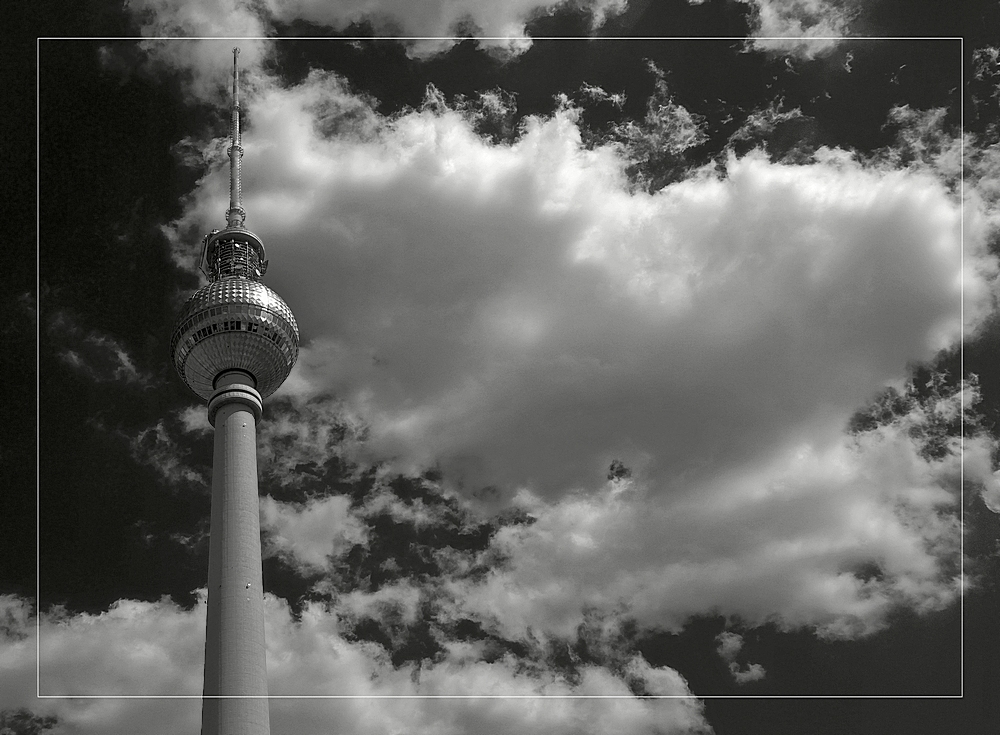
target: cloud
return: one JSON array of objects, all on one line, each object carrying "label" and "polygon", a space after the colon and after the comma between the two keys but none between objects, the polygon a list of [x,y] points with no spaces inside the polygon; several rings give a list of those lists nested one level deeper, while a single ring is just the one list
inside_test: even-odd
[{"label": "cloud", "polygon": [[260,507],[262,531],[266,534],[265,555],[276,554],[306,570],[326,568],[329,555],[338,556],[357,543],[363,544],[367,537],[367,527],[350,513],[350,499],[344,496],[333,496],[314,500],[301,505],[276,501],[270,496],[262,496]]},{"label": "cloud", "polygon": [[[168,38],[192,36],[211,37],[216,36],[225,38],[263,36],[264,28],[258,13],[254,12],[252,4],[241,0],[208,0],[195,6],[175,0],[132,0],[126,7],[140,27],[143,36]],[[214,49],[214,45],[204,44],[206,51]]]},{"label": "cloud", "polygon": [[194,405],[181,410],[177,415],[184,432],[199,435],[208,434],[212,432],[213,428],[208,420],[207,411],[205,407],[201,405]]},{"label": "cloud", "polygon": [[78,323],[75,316],[65,311],[59,311],[49,318],[47,328],[48,336],[56,350],[60,360],[97,383],[120,382],[142,388],[149,388],[157,383],[154,376],[139,369],[127,349],[113,337],[95,330],[87,330]]},{"label": "cloud", "polygon": [[357,23],[368,23],[378,35],[426,39],[406,43],[410,54],[425,56],[445,51],[455,45],[455,38],[467,37],[490,38],[483,46],[502,54],[518,54],[530,48],[531,40],[527,33],[528,21],[568,5],[585,10],[590,14],[592,28],[598,28],[609,18],[625,9],[628,0],[516,0],[500,3],[483,0],[351,0],[335,3],[318,0],[267,0],[261,3],[250,3],[237,0],[211,0],[194,6],[182,0],[134,0],[126,6],[139,27],[140,34],[152,39],[141,43],[155,64],[190,72],[188,89],[200,99],[214,101],[226,86],[225,71],[212,71],[227,41],[217,43],[187,44],[162,39],[191,37],[237,39],[242,50],[241,63],[253,68],[268,56],[270,45],[264,38],[275,34],[277,25],[301,21],[342,31]]},{"label": "cloud", "polygon": [[1000,471],[996,471],[993,475],[990,481],[986,483],[982,493],[983,501],[992,512],[1000,514]]},{"label": "cloud", "polygon": [[[282,395],[301,402],[330,392],[343,402],[343,418],[369,430],[359,453],[410,472],[436,464],[472,491],[487,485],[513,489],[525,483],[546,494],[598,483],[615,457],[655,480],[664,493],[682,477],[718,474],[754,457],[764,463],[797,435],[829,442],[854,410],[914,361],[926,359],[959,337],[961,254],[958,206],[932,175],[866,168],[843,157],[805,165],[775,165],[754,154],[728,160],[723,176],[707,171],[652,194],[629,192],[615,147],[584,148],[571,109],[529,121],[513,146],[484,142],[458,112],[413,111],[356,137],[344,130],[331,139],[320,135],[314,109],[338,109],[347,93],[331,76],[315,75],[298,88],[269,90],[254,102],[254,123],[246,138],[246,205],[254,231],[265,234],[271,255],[270,284],[290,302],[303,331],[304,349]],[[177,230],[177,242],[194,242],[184,234],[210,228],[224,206],[225,178],[221,166],[203,180]],[[966,292],[983,289],[986,258],[967,258]]]},{"label": "cloud", "polygon": [[[434,468],[446,490],[487,511],[517,505],[537,521],[498,530],[488,553],[501,560],[480,580],[456,575],[439,580],[442,609],[483,621],[509,640],[524,639],[529,628],[553,636],[572,637],[586,607],[675,630],[694,614],[715,610],[753,625],[775,620],[784,628],[810,627],[827,637],[859,637],[881,629],[893,609],[939,610],[956,600],[958,461],[954,447],[929,459],[909,431],[927,421],[923,413],[855,437],[844,434],[852,414],[912,366],[955,344],[962,333],[961,289],[964,276],[966,332],[971,334],[992,308],[997,262],[986,251],[992,220],[986,200],[969,208],[963,273],[960,203],[932,166],[897,170],[887,158],[864,163],[846,151],[821,148],[797,165],[772,162],[755,150],[650,193],[630,188],[620,146],[584,146],[576,110],[564,105],[551,115],[527,118],[515,140],[499,143],[477,134],[473,116],[442,104],[381,118],[332,74],[313,73],[299,86],[260,85],[246,137],[245,205],[271,256],[268,281],[294,309],[305,340],[297,366],[275,399],[271,436],[277,477],[294,478],[300,465],[343,460],[414,475]],[[178,244],[216,224],[225,202],[227,179],[223,161],[204,176],[183,217],[171,226]],[[323,533],[317,543],[285,547],[286,559],[316,568],[337,535]],[[283,522],[309,525],[335,506],[281,510]],[[608,467],[617,461],[632,476],[607,482]],[[421,507],[407,506],[399,522],[416,523]],[[190,245],[178,245],[177,257],[194,258]]]},{"label": "cloud", "polygon": [[[309,605],[295,622],[284,603],[266,596],[269,689],[272,694],[332,694],[377,695],[492,694],[522,696],[582,694],[621,695],[620,700],[515,699],[427,700],[271,700],[271,721],[276,732],[325,733],[334,717],[343,728],[363,735],[404,730],[416,733],[508,732],[513,727],[525,733],[599,733],[615,731],[642,733],[686,733],[707,731],[699,702],[691,698],[684,680],[669,669],[652,667],[640,659],[631,661],[627,675],[642,680],[653,692],[683,697],[675,700],[643,701],[633,698],[623,678],[598,667],[588,667],[579,683],[572,686],[552,671],[525,670],[511,659],[488,663],[463,660],[460,645],[435,664],[392,668],[379,645],[346,642],[340,635],[337,620],[320,605]],[[203,649],[204,603],[187,612],[166,601],[151,603],[121,601],[101,615],[44,616],[40,627],[42,693],[199,694]],[[130,733],[140,729],[149,735],[197,730],[200,700],[98,699],[34,699],[34,678],[35,627],[24,601],[7,595],[0,602],[20,622],[1,642],[5,664],[0,673],[0,708],[28,707],[39,714],[57,717],[61,726],[80,735]]]},{"label": "cloud", "polygon": [[206,480],[200,472],[185,464],[181,448],[170,434],[163,419],[154,426],[140,431],[136,436],[128,438],[130,452],[135,462],[152,467],[170,486],[176,487],[182,484],[202,486],[206,486]]},{"label": "cloud", "polygon": [[[177,0],[134,0],[127,6],[144,37],[207,37],[258,39],[274,34],[276,25],[301,21],[342,31],[357,23],[369,23],[377,34],[401,37],[421,37],[427,40],[408,42],[409,53],[424,56],[444,51],[454,45],[453,37],[493,38],[483,44],[502,53],[521,53],[532,45],[526,28],[531,20],[569,6],[587,11],[594,30],[628,8],[628,0],[511,0],[501,3],[479,0],[350,0],[334,3],[318,0],[266,0],[258,5],[237,0],[212,0],[194,5]],[[857,0],[739,0],[750,7],[752,28],[751,41],[754,48],[809,59],[830,50],[839,38],[849,34],[849,25],[857,13]],[[181,44],[151,40],[142,44],[161,62],[175,68],[198,68],[208,70],[219,49],[204,44],[192,58]],[[190,88],[200,97],[211,100],[224,84],[224,78],[217,76],[197,76]],[[266,55],[267,41],[240,40],[241,47],[246,46],[248,64],[254,64]],[[689,0],[689,4],[700,4],[703,0]]]},{"label": "cloud", "polygon": [[[908,104],[890,108],[887,125],[896,129],[898,139],[884,154],[893,167],[909,166],[913,168],[934,171],[943,179],[954,186],[961,179],[963,172],[963,143],[969,142],[970,152],[979,152],[972,140],[966,141],[948,125],[948,112],[946,108],[935,108],[927,110],[912,109]],[[970,173],[975,181],[981,166],[972,165]]]},{"label": "cloud", "polygon": [[764,147],[772,159],[788,162],[796,162],[796,156],[801,160],[808,160],[808,148],[810,144],[808,126],[816,122],[804,115],[799,108],[785,110],[783,101],[772,101],[768,106],[751,111],[742,124],[730,137],[728,145],[737,150],[747,151],[756,146]]},{"label": "cloud", "polygon": [[[268,56],[271,46],[265,39],[272,31],[269,21],[255,9],[255,4],[238,0],[209,0],[195,4],[176,0],[132,0],[125,6],[139,28],[139,35],[147,37],[139,43],[145,54],[143,65],[154,71],[162,70],[181,71],[187,92],[196,99],[217,104],[228,99],[231,82],[231,67],[218,63],[232,53],[230,49],[235,45],[240,46],[240,66],[249,73],[242,83],[247,89],[254,84],[254,72]],[[103,56],[105,63],[114,66],[121,64],[114,45],[108,45]],[[189,41],[191,37],[220,40]]]},{"label": "cloud", "polygon": [[279,484],[284,489],[301,486],[310,476],[302,470],[308,467],[313,469],[322,467],[341,456],[341,445],[347,437],[355,438],[357,431],[341,417],[343,412],[340,401],[327,396],[317,398],[292,409],[280,404],[274,406],[268,405],[258,429],[258,456],[262,477]]},{"label": "cloud", "polygon": [[731,674],[737,684],[742,684],[763,679],[765,675],[765,670],[760,664],[752,663],[742,666],[735,661],[743,646],[743,637],[730,631],[724,631],[716,637],[718,644],[717,653],[728,665]]},{"label": "cloud", "polygon": [[[467,504],[424,481],[379,479],[362,494],[309,496],[321,486],[310,486],[304,502],[286,503],[264,496],[260,510],[267,554],[278,555],[310,584],[309,599],[325,598],[350,634],[383,643],[398,662],[412,660],[413,635],[428,639],[428,651],[451,650],[455,623],[471,621],[485,633],[464,654],[469,660],[494,660],[488,638],[525,645],[537,654],[550,640],[576,640],[583,624],[596,615],[604,632],[586,643],[590,652],[606,649],[608,637],[627,620],[642,627],[679,631],[690,617],[710,610],[751,627],[770,622],[785,630],[809,627],[828,638],[857,638],[881,630],[901,606],[920,613],[944,609],[957,600],[961,532],[959,514],[963,472],[966,492],[980,492],[988,506],[994,501],[996,480],[990,459],[997,443],[969,424],[963,448],[956,428],[963,418],[973,422],[979,393],[974,382],[949,392],[939,375],[928,398],[916,400],[915,387],[852,421],[857,431],[822,447],[803,439],[764,465],[737,468],[677,493],[661,494],[619,462],[599,492],[577,492],[552,501],[523,490],[514,501],[528,523],[492,521],[477,525]],[[762,673],[750,666],[733,668],[739,683],[759,678]],[[360,632],[358,626],[375,626],[378,635]],[[597,660],[613,663],[610,653]]]},{"label": "cloud", "polygon": [[[708,141],[705,117],[691,112],[675,101],[666,80],[666,73],[650,60],[646,64],[655,79],[655,92],[647,99],[646,114],[640,124],[630,120],[612,127],[606,143],[617,143],[630,162],[626,172],[635,185],[653,192],[673,181],[684,178],[691,166],[686,157],[688,151]],[[605,100],[620,106],[624,101],[624,95],[609,96],[602,89],[584,86],[581,92],[594,101],[602,101],[595,91],[605,95]]]},{"label": "cloud", "polygon": [[44,694],[134,694],[153,695],[198,693],[201,687],[200,666],[204,653],[204,605],[188,613],[164,598],[160,602],[118,601],[105,613],[66,616],[55,613],[43,619],[39,643],[39,690]]},{"label": "cloud", "polygon": [[[752,627],[772,622],[785,629],[810,627],[826,638],[850,638],[867,635],[885,627],[889,613],[900,605],[920,612],[942,609],[957,600],[960,533],[959,518],[962,466],[958,438],[947,439],[942,452],[931,426],[959,408],[960,392],[925,408],[918,407],[897,421],[821,448],[800,441],[767,465],[731,472],[678,497],[652,495],[631,479],[609,481],[603,493],[569,496],[552,503],[523,493],[518,500],[536,520],[532,525],[501,528],[493,545],[506,561],[483,580],[455,582],[451,592],[470,611],[510,638],[524,637],[529,629],[570,638],[583,619],[584,608],[601,610],[636,621],[640,626],[679,630],[690,616],[710,610]],[[989,460],[994,442],[980,439],[965,445],[965,480],[972,483],[993,483]]]},{"label": "cloud", "polygon": [[[483,0],[461,0],[457,2],[442,0],[418,0],[414,2],[402,2],[398,0],[350,0],[338,3],[328,3],[321,0],[295,0],[288,2],[267,1],[267,5],[274,17],[285,22],[299,19],[343,29],[353,22],[369,21],[378,33],[403,36],[445,37],[470,34],[477,37],[501,37],[509,40],[503,47],[511,51],[523,51],[531,44],[526,32],[527,21],[537,16],[551,13],[555,8],[570,4],[591,12],[593,26],[598,27],[610,16],[614,15],[626,8],[627,0],[580,0],[570,3],[563,1],[516,0],[500,3]],[[424,44],[417,47],[418,53],[441,50],[451,47],[451,42],[440,44]]]},{"label": "cloud", "polygon": [[836,45],[838,39],[848,35],[850,23],[858,13],[857,0],[739,0],[752,7],[752,21],[751,44],[755,49],[807,59],[826,53]]}]

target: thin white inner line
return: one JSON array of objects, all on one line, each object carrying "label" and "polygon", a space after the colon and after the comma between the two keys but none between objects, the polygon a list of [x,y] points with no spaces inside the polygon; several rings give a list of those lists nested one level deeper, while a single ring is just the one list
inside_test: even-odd
[{"label": "thin white inner line", "polygon": [[[751,43],[755,41],[838,41],[842,42],[959,40],[960,44],[961,85],[964,89],[964,36],[823,36],[801,37],[719,36],[688,37],[668,36],[493,36],[472,38],[452,36],[297,36],[287,37],[217,36],[168,37],[38,36],[36,41],[36,306],[40,308],[39,284],[40,262],[40,140],[39,133],[41,88],[39,84],[41,41],[223,41],[246,40],[283,41],[376,41],[442,40],[451,41],[483,40],[492,41],[737,41]],[[961,477],[960,504],[961,549],[960,570],[960,656],[961,662],[960,695],[670,695],[443,695],[267,695],[267,699],[959,699],[964,698],[964,599],[965,595],[964,548],[964,423],[961,423],[960,472]],[[43,699],[204,699],[204,695],[42,695],[40,688],[40,616],[38,608],[40,597],[40,446],[39,321],[36,320],[36,657],[36,697]],[[960,366],[964,376],[964,167],[960,181],[961,294],[960,299],[961,326]],[[964,132],[964,106],[960,104],[960,128]],[[960,141],[961,160],[964,160],[964,134]],[[959,398],[964,416],[964,391]],[[253,696],[233,698],[264,698]]]}]

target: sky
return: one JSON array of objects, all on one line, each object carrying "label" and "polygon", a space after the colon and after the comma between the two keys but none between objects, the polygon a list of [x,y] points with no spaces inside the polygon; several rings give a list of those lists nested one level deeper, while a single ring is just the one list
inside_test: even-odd
[{"label": "sky", "polygon": [[172,371],[168,339],[184,300],[204,282],[196,267],[202,235],[222,224],[228,203],[228,91],[234,42],[242,49],[245,224],[264,240],[270,265],[264,281],[288,302],[301,328],[300,357],[286,383],[265,403],[258,444],[271,720],[273,733],[981,733],[996,727],[1000,417],[1000,246],[999,7],[982,1],[959,16],[930,2],[875,0],[687,0],[258,2],[87,2],[62,17],[36,17],[26,72],[11,84],[37,101],[37,137],[11,149],[13,163],[37,161],[37,259],[13,266],[5,303],[10,398],[1,441],[8,549],[0,577],[0,723],[16,732],[169,734],[199,727],[212,439],[204,407]]}]

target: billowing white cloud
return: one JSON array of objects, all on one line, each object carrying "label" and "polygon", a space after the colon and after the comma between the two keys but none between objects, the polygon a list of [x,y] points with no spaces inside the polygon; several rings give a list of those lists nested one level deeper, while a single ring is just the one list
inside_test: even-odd
[{"label": "billowing white cloud", "polygon": [[[898,605],[921,611],[941,609],[958,598],[960,459],[957,438],[949,440],[941,457],[929,455],[920,439],[934,422],[956,415],[962,398],[958,393],[936,403],[931,409],[917,408],[897,422],[821,448],[806,441],[789,445],[786,454],[756,468],[730,472],[676,497],[652,497],[631,479],[611,481],[603,493],[569,496],[552,504],[523,494],[520,501],[537,520],[533,525],[502,528],[494,544],[508,561],[482,582],[454,584],[453,595],[510,638],[524,636],[528,628],[572,637],[586,607],[628,615],[642,625],[679,629],[690,616],[709,609],[752,626],[770,621],[788,629],[808,625],[826,637],[856,637],[884,627],[887,614]],[[965,482],[991,483],[990,458],[992,442],[977,439],[966,444]]]},{"label": "billowing white cloud", "polygon": [[[623,675],[642,681],[650,693],[674,695],[682,698],[646,702],[633,698],[623,678],[599,667],[587,667],[577,684],[569,684],[553,671],[520,669],[512,659],[488,663],[463,660],[460,645],[433,666],[392,668],[379,645],[346,642],[340,635],[336,618],[318,605],[307,606],[298,622],[293,620],[285,603],[266,597],[269,689],[272,695],[354,694],[363,697],[384,695],[487,694],[526,696],[597,694],[622,696],[617,700],[517,699],[427,700],[330,700],[272,699],[271,723],[275,732],[326,733],[333,719],[344,729],[364,735],[400,731],[419,733],[509,732],[512,727],[527,733],[690,733],[707,731],[699,702],[691,698],[685,681],[670,669],[652,667],[640,659],[632,660]],[[40,635],[42,694],[198,694],[201,687],[205,613],[204,602],[188,612],[165,601],[150,603],[121,601],[105,614],[42,618]],[[66,732],[109,735],[142,732],[152,735],[198,730],[200,699],[36,699],[34,689],[35,624],[24,601],[8,596],[0,598],[1,613],[11,622],[0,641],[4,664],[0,669],[0,708],[26,707],[40,714],[55,715]]]},{"label": "billowing white cloud", "polygon": [[[157,603],[119,600],[105,613],[65,616],[55,613],[43,619],[39,643],[39,692],[50,695],[84,694],[89,695],[141,694],[145,695],[196,694],[202,685],[199,670],[204,644],[204,606],[197,607],[194,612],[185,612],[165,598]],[[104,677],[88,675],[100,671]]]},{"label": "billowing white cloud", "polygon": [[[927,358],[959,336],[961,261],[959,207],[930,174],[869,169],[840,158],[803,166],[775,165],[755,155],[729,161],[724,177],[708,172],[651,194],[628,192],[615,148],[584,149],[571,109],[530,121],[514,146],[493,145],[476,136],[459,113],[413,112],[369,134],[325,139],[317,133],[315,109],[328,121],[353,101],[332,78],[316,75],[299,88],[271,90],[254,101],[254,127],[245,138],[247,224],[267,238],[272,266],[267,278],[295,310],[306,342],[284,394],[301,401],[332,390],[344,403],[345,415],[369,426],[366,455],[411,470],[436,464],[469,487],[530,485],[543,493],[596,484],[613,457],[656,480],[658,492],[783,452],[793,436],[827,443],[839,433],[849,415],[913,361]],[[224,205],[226,180],[221,169],[204,181],[178,231],[193,233],[211,227]],[[966,292],[983,288],[983,259],[967,259]]]},{"label": "billowing white cloud", "polygon": [[[461,644],[453,647],[442,662],[415,669],[409,666],[396,669],[387,666],[379,647],[368,644],[347,644],[336,635],[336,622],[316,606],[308,606],[299,625],[267,628],[269,653],[274,646],[291,654],[282,659],[268,658],[273,695],[288,692],[311,694],[348,693],[360,696],[385,694],[456,695],[502,695],[509,699],[429,700],[325,702],[273,701],[272,720],[274,730],[325,733],[332,718],[351,732],[466,733],[470,732],[583,733],[628,732],[645,733],[707,732],[698,702],[692,699],[641,701],[632,698],[624,679],[598,667],[584,667],[579,683],[571,685],[554,672],[519,667],[514,659],[506,658],[490,663],[464,658]],[[640,659],[633,662],[627,674],[641,678],[652,693],[685,697],[689,692],[683,679],[670,669],[651,667]],[[618,695],[622,700],[519,699],[527,696]]]},{"label": "billowing white cloud", "polygon": [[[386,471],[442,470],[445,486],[495,508],[513,499],[539,519],[532,526],[504,528],[493,546],[509,562],[480,582],[448,580],[454,604],[517,640],[530,628],[571,637],[585,606],[634,616],[642,624],[677,628],[691,615],[713,609],[753,624],[777,619],[785,627],[812,626],[827,636],[856,636],[878,630],[896,604],[929,611],[952,603],[958,591],[951,569],[957,555],[957,455],[927,461],[902,424],[852,439],[843,434],[850,415],[915,363],[956,342],[962,332],[962,279],[969,333],[992,308],[997,262],[984,249],[992,219],[967,220],[964,273],[959,202],[932,170],[860,163],[845,151],[820,149],[809,165],[775,164],[755,152],[649,194],[629,188],[618,147],[584,147],[573,108],[527,120],[517,142],[497,145],[478,136],[464,115],[441,106],[381,119],[332,75],[315,73],[295,88],[262,85],[251,102],[254,120],[245,137],[245,198],[249,226],[267,239],[271,264],[267,279],[296,312],[305,339],[298,364],[279,395],[309,416],[313,406],[353,429],[346,441],[332,448],[312,427],[300,435],[309,454],[383,463]],[[217,225],[228,182],[222,162],[201,183],[174,229],[177,255],[193,262],[195,235]],[[632,480],[604,483],[612,459],[632,469]],[[275,436],[303,429],[293,421]]]}]

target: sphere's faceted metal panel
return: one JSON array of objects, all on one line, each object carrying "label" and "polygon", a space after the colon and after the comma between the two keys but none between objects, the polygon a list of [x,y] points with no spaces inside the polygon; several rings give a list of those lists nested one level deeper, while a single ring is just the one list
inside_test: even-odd
[{"label": "sphere's faceted metal panel", "polygon": [[213,380],[224,370],[240,369],[249,372],[256,380],[256,389],[264,398],[273,393],[288,375],[297,358],[299,334],[294,316],[283,300],[272,290],[260,282],[241,278],[228,278],[208,284],[193,294],[182,310],[171,340],[171,352],[177,371],[188,386],[206,401],[213,394]]}]

